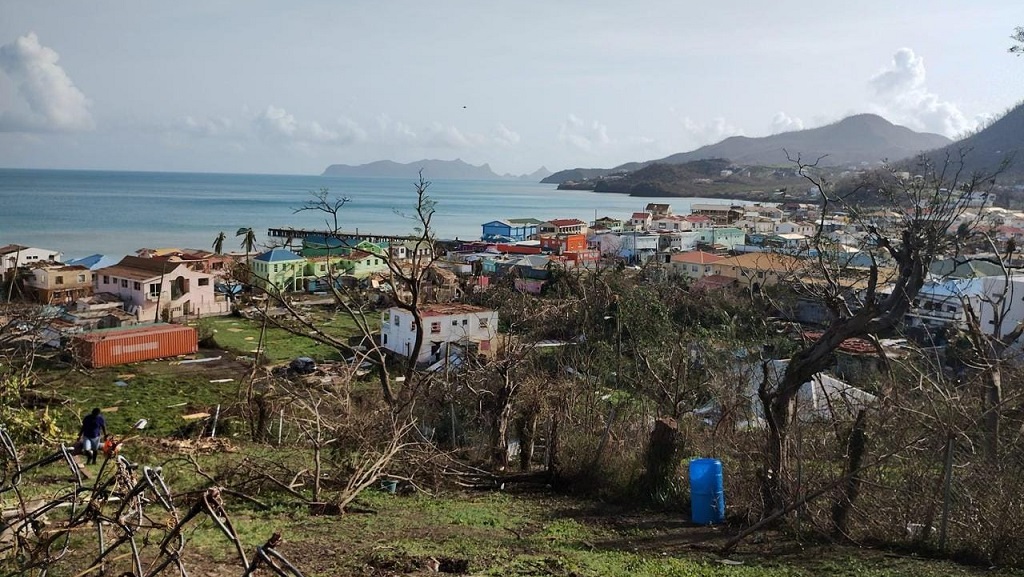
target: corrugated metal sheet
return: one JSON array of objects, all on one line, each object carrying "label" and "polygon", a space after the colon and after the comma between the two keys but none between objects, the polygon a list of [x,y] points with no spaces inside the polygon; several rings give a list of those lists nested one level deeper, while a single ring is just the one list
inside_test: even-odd
[{"label": "corrugated metal sheet", "polygon": [[198,350],[197,333],[194,328],[178,325],[164,324],[126,329],[116,329],[97,331],[75,336],[72,341],[72,346],[81,361],[94,368],[99,368],[194,353]]}]

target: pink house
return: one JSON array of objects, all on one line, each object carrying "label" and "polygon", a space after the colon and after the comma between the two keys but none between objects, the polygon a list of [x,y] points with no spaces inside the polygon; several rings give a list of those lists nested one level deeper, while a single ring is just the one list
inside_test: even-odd
[{"label": "pink house", "polygon": [[124,309],[144,322],[169,321],[188,316],[203,316],[228,314],[232,308],[225,296],[214,292],[214,275],[191,269],[188,262],[177,262],[161,259],[126,256],[116,265],[94,271],[94,290],[96,294],[109,293],[117,296],[124,304]]}]

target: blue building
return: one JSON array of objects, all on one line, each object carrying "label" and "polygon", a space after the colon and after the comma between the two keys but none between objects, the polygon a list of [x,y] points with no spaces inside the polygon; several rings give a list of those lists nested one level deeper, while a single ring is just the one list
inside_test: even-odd
[{"label": "blue building", "polygon": [[515,242],[529,240],[537,234],[538,226],[542,221],[531,218],[524,218],[520,219],[505,219],[492,221],[482,225],[482,234],[481,239],[485,241],[496,242]]}]

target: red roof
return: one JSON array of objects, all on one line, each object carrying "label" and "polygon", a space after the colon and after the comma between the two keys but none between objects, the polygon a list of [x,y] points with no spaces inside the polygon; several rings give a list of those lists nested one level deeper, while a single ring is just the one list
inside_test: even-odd
[{"label": "red roof", "polygon": [[576,225],[582,225],[587,224],[579,219],[555,219],[548,222],[555,226],[560,227]]},{"label": "red roof", "polygon": [[682,253],[674,254],[670,257],[671,262],[674,262],[690,264],[710,264],[722,260],[724,257],[702,251],[690,251]]},{"label": "red roof", "polygon": [[703,215],[690,215],[685,217],[685,220],[692,222],[710,222],[711,218],[707,216]]},{"label": "red roof", "polygon": [[635,220],[645,220],[651,217],[651,214],[646,212],[636,212],[632,214],[631,218]]},{"label": "red roof", "polygon": [[695,282],[693,286],[694,290],[713,290],[725,288],[731,286],[738,281],[737,279],[722,275],[711,275],[702,277]]}]

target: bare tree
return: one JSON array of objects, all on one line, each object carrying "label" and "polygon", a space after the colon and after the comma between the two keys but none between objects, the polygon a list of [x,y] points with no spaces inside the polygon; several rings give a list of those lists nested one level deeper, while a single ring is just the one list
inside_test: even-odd
[{"label": "bare tree", "polygon": [[[889,278],[877,259],[872,258],[862,290],[853,296],[826,266],[819,270],[825,279],[820,297],[831,317],[821,335],[791,356],[780,382],[774,388],[766,376],[757,392],[763,407],[767,430],[763,494],[767,513],[785,508],[791,501],[791,450],[790,427],[796,418],[797,394],[804,383],[831,365],[833,353],[844,340],[854,337],[876,337],[889,331],[901,323],[925,281],[933,258],[958,252],[960,236],[947,233],[956,223],[962,224],[970,195],[994,184],[994,175],[967,174],[964,169],[965,151],[947,157],[940,167],[921,155],[910,176],[892,168],[880,184],[876,198],[899,212],[895,217],[863,221],[867,243],[885,252],[895,265]],[[837,195],[832,184],[816,172],[816,164],[803,163],[798,158],[796,162],[800,172],[820,193],[823,214],[836,204],[849,211],[854,208],[853,197]]]}]

